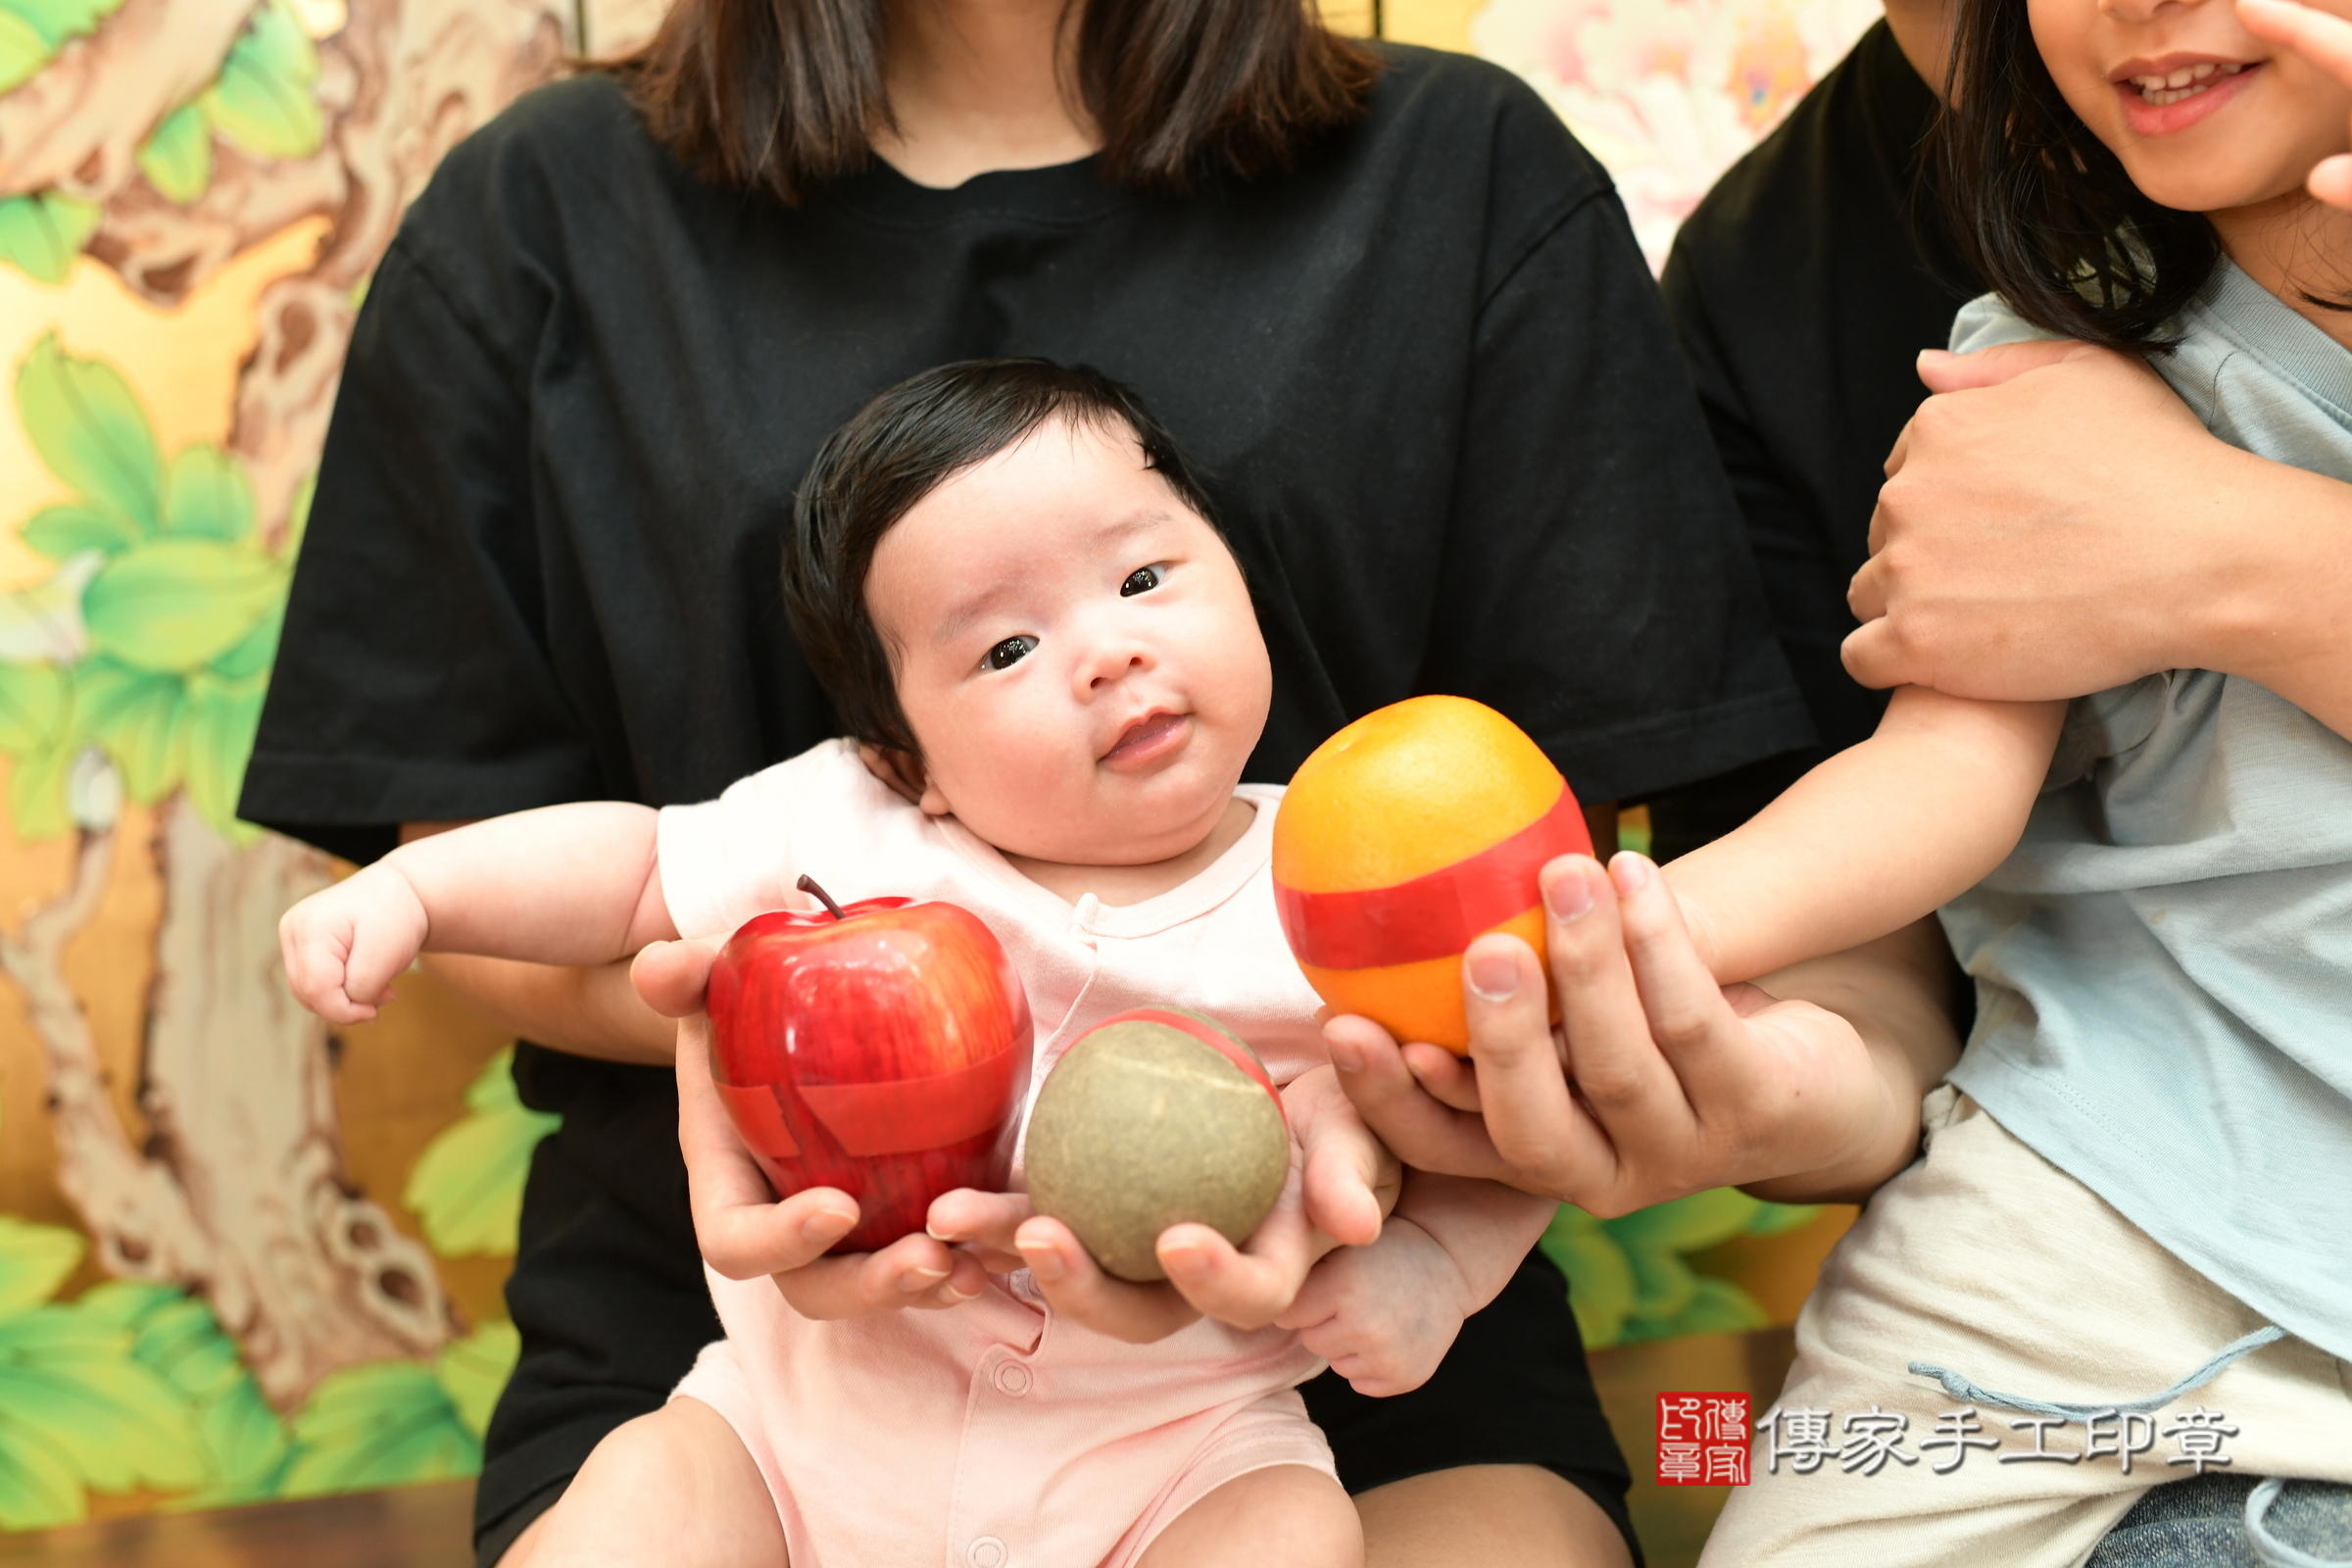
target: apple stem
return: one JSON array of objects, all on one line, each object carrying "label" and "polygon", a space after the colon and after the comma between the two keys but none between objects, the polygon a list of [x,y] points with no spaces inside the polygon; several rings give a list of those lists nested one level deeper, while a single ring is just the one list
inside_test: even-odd
[{"label": "apple stem", "polygon": [[812,877],[805,874],[798,878],[797,886],[800,891],[812,895],[819,901],[837,921],[846,918],[843,910],[833,899]]}]

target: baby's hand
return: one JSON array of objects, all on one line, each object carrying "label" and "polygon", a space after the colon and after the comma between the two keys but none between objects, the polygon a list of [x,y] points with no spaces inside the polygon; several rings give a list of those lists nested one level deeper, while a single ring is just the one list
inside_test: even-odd
[{"label": "baby's hand", "polygon": [[1323,1358],[1359,1393],[1376,1397],[1411,1392],[1433,1375],[1477,1301],[1460,1266],[1440,1243],[1409,1218],[1391,1216],[1377,1243],[1334,1252],[1318,1264],[1278,1325],[1299,1332],[1304,1347]]},{"label": "baby's hand", "polygon": [[369,1020],[391,994],[391,982],[418,956],[430,930],[426,908],[407,879],[389,865],[372,865],[298,904],[281,918],[279,931],[283,965],[292,990],[304,1005],[333,1024],[350,1024]]}]

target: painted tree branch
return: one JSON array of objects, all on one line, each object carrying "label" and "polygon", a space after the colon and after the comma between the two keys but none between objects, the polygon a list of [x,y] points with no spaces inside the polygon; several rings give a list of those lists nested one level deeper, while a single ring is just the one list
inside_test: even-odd
[{"label": "painted tree branch", "polygon": [[161,117],[204,88],[215,76],[252,9],[252,0],[126,0],[90,34],[69,42],[39,74],[0,99],[0,196],[55,188],[82,200],[105,201],[134,176],[136,149]]}]

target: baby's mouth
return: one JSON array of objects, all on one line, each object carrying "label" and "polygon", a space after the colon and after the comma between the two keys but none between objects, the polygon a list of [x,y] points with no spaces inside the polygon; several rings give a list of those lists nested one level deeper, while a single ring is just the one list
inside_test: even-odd
[{"label": "baby's mouth", "polygon": [[2201,62],[2161,74],[2135,74],[2125,78],[2150,106],[2163,107],[2197,96],[2251,68],[2241,63]]},{"label": "baby's mouth", "polygon": [[1116,762],[1147,756],[1171,738],[1188,721],[1185,714],[1158,710],[1148,714],[1126,727],[1115,744],[1102,759],[1106,762]]}]

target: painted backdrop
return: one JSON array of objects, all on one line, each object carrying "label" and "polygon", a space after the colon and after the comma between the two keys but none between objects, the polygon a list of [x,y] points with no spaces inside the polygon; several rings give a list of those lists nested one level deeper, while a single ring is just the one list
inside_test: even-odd
[{"label": "painted backdrop", "polygon": [[[332,1035],[289,1000],[276,968],[277,914],[337,872],[323,857],[232,819],[353,312],[400,218],[445,149],[580,50],[623,47],[660,15],[650,0],[0,0],[0,1529],[39,1528],[98,1513],[216,1504],[471,1474],[488,1411],[515,1350],[501,1299],[527,1154],[549,1123],[515,1102],[505,1042],[417,976],[377,1023]],[[1355,29],[1485,53],[1528,76],[1615,172],[1652,262],[1714,174],[1765,131],[1876,13],[1869,0],[1362,0],[1334,16]],[[1714,1193],[1604,1224],[1565,1210],[1544,1245],[1575,1276],[1577,1309],[1593,1344],[1788,1319],[1842,1219]]]}]

